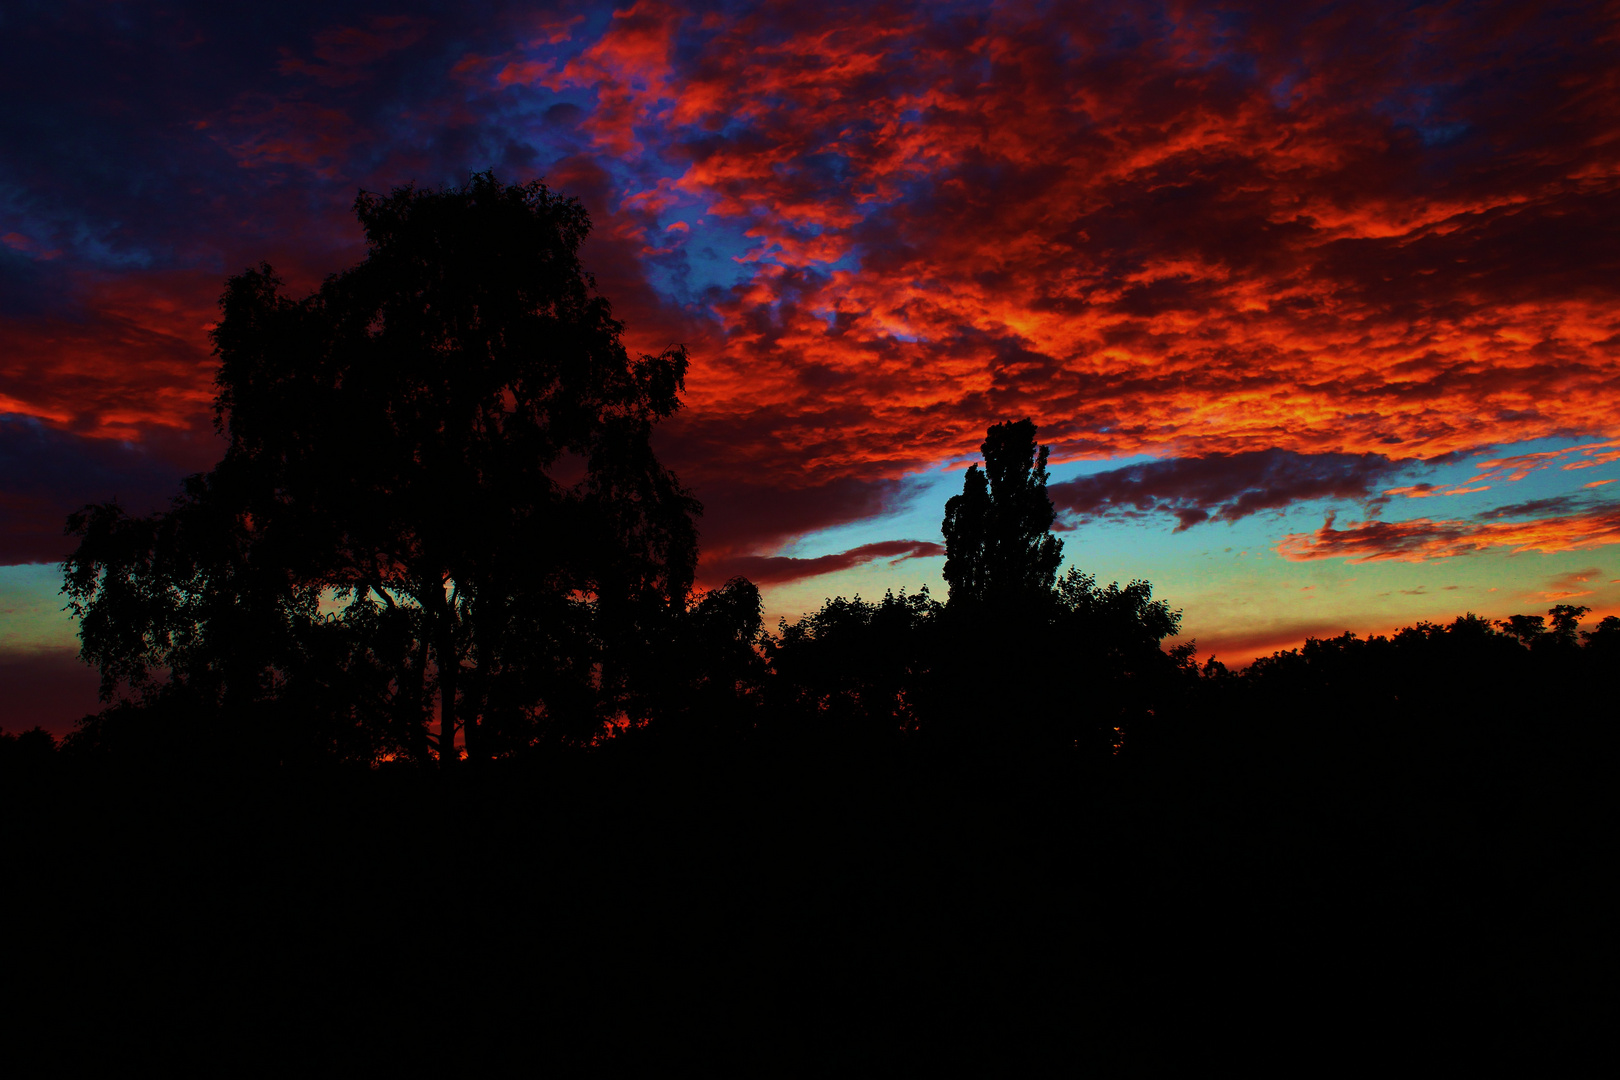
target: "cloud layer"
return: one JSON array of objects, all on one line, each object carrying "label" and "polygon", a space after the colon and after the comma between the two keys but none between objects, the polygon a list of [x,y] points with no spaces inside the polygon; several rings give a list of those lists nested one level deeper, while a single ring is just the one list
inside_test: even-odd
[{"label": "cloud layer", "polygon": [[[356,188],[455,181],[490,165],[512,180],[538,175],[584,199],[597,225],[586,254],[638,348],[686,341],[694,357],[686,413],[662,435],[664,451],[707,502],[708,575],[805,532],[880,506],[905,474],[973,451],[989,422],[1030,415],[1061,457],[1154,453],[1171,459],[1076,480],[1057,494],[1075,515],[1162,510],[1182,525],[1239,518],[1301,497],[1374,498],[1396,463],[1552,436],[1590,436],[1612,456],[1620,418],[1620,73],[1613,5],[1256,3],[1237,9],[1185,4],[663,4],[625,5],[286,4],[249,21],[201,2],[105,13],[102,6],[59,4],[0,33],[0,90],[35,104],[0,121],[0,410],[109,447],[206,438],[211,369],[203,337],[223,275],[267,257],[300,288],[359,257],[358,234],[346,210]],[[1526,524],[1426,520],[1323,529],[1285,542],[1288,557],[1426,558],[1489,543],[1548,550]],[[1607,535],[1602,508],[1546,518],[1582,545]],[[3,529],[33,536],[40,526],[9,502]]]}]

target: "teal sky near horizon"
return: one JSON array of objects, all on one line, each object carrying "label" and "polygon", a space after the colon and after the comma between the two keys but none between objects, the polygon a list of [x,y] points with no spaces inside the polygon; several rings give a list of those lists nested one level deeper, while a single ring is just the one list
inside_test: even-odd
[{"label": "teal sky near horizon", "polygon": [[[1184,612],[1183,636],[1198,639],[1200,658],[1215,655],[1233,666],[1299,644],[1305,637],[1381,633],[1420,621],[1444,621],[1468,611],[1495,619],[1518,613],[1542,614],[1555,602],[1591,606],[1586,625],[1620,611],[1620,561],[1600,547],[1552,552],[1493,547],[1422,561],[1325,559],[1291,560],[1276,551],[1285,536],[1312,533],[1330,513],[1353,517],[1361,508],[1341,500],[1318,499],[1255,514],[1230,524],[1208,522],[1178,532],[1156,517],[1064,523],[1065,571],[1073,566],[1103,582],[1148,579],[1158,596]],[[1408,482],[1428,482],[1440,491],[1475,487],[1463,494],[1408,498],[1397,494],[1379,515],[1396,523],[1437,516],[1464,517],[1502,505],[1575,497],[1620,478],[1620,462],[1573,470],[1559,468],[1583,456],[1568,452],[1588,443],[1575,439],[1548,439],[1493,449],[1489,455],[1423,470]],[[774,554],[809,560],[897,538],[939,541],[944,501],[961,489],[962,462],[914,476],[897,511],[799,537]],[[765,589],[769,623],[798,617],[834,595],[880,598],[887,590],[915,592],[925,584],[938,599],[946,597],[942,555],[886,559]],[[1467,485],[1485,460],[1564,452],[1560,457],[1519,479]],[[1063,462],[1049,468],[1052,484],[1152,459],[1139,457]]]}]

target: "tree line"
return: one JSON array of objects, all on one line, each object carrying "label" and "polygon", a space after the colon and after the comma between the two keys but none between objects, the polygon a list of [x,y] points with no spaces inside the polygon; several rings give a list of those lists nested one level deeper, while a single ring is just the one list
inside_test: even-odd
[{"label": "tree line", "polygon": [[[79,546],[64,564],[64,588],[107,707],[84,720],[67,744],[86,754],[439,764],[515,759],[557,747],[928,746],[972,753],[1021,751],[1103,758],[1219,745],[1269,753],[1310,733],[1392,729],[1383,752],[1486,728],[1553,693],[1577,711],[1612,710],[1606,687],[1620,655],[1620,618],[1580,634],[1581,606],[1495,623],[1467,614],[1446,627],[1422,623],[1388,637],[1317,639],[1231,674],[1215,659],[1198,666],[1191,641],[1166,648],[1181,619],[1144,581],[1104,585],[1063,563],[1047,489],[1047,452],[1028,419],[993,424],[944,517],[946,600],[919,593],[827,600],[820,610],[767,632],[757,587],[741,577],[709,592],[694,591],[700,505],[653,453],[651,431],[678,408],[688,360],[683,348],[631,358],[610,308],[577,256],[590,224],[581,206],[536,182],[510,187],[483,173],[459,188],[360,195],[355,208],[369,245],[364,261],[295,299],[267,264],[228,279],[212,339],[219,361],[215,420],[228,448],[213,471],[188,478],[167,511],[133,518],[113,502],[84,508],[67,523]],[[42,753],[38,734],[0,741],[7,753]]]}]

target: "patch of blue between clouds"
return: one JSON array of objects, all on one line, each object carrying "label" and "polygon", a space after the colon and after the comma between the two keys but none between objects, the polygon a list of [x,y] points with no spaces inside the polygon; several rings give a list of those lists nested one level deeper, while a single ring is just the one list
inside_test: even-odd
[{"label": "patch of blue between clouds", "polygon": [[[758,241],[745,235],[748,223],[741,219],[719,219],[704,216],[701,206],[673,208],[659,219],[660,236],[648,238],[654,244],[674,246],[672,254],[644,260],[643,269],[651,286],[663,296],[683,306],[701,302],[715,291],[723,293],[749,280],[755,272],[753,263],[742,261],[744,255],[758,246]],[[689,231],[679,240],[667,230],[676,221],[686,222]]]}]

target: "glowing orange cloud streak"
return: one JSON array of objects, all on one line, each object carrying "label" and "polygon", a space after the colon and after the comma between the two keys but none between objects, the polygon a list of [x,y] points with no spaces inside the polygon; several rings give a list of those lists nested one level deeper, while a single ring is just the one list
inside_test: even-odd
[{"label": "glowing orange cloud streak", "polygon": [[1459,556],[1492,547],[1511,547],[1516,552],[1555,552],[1577,550],[1620,543],[1620,507],[1609,507],[1581,513],[1542,518],[1521,522],[1475,522],[1455,520],[1362,521],[1342,530],[1335,528],[1332,516],[1315,532],[1287,535],[1275,550],[1285,559],[1300,561],[1343,557],[1352,563],[1386,560],[1415,562]]}]

